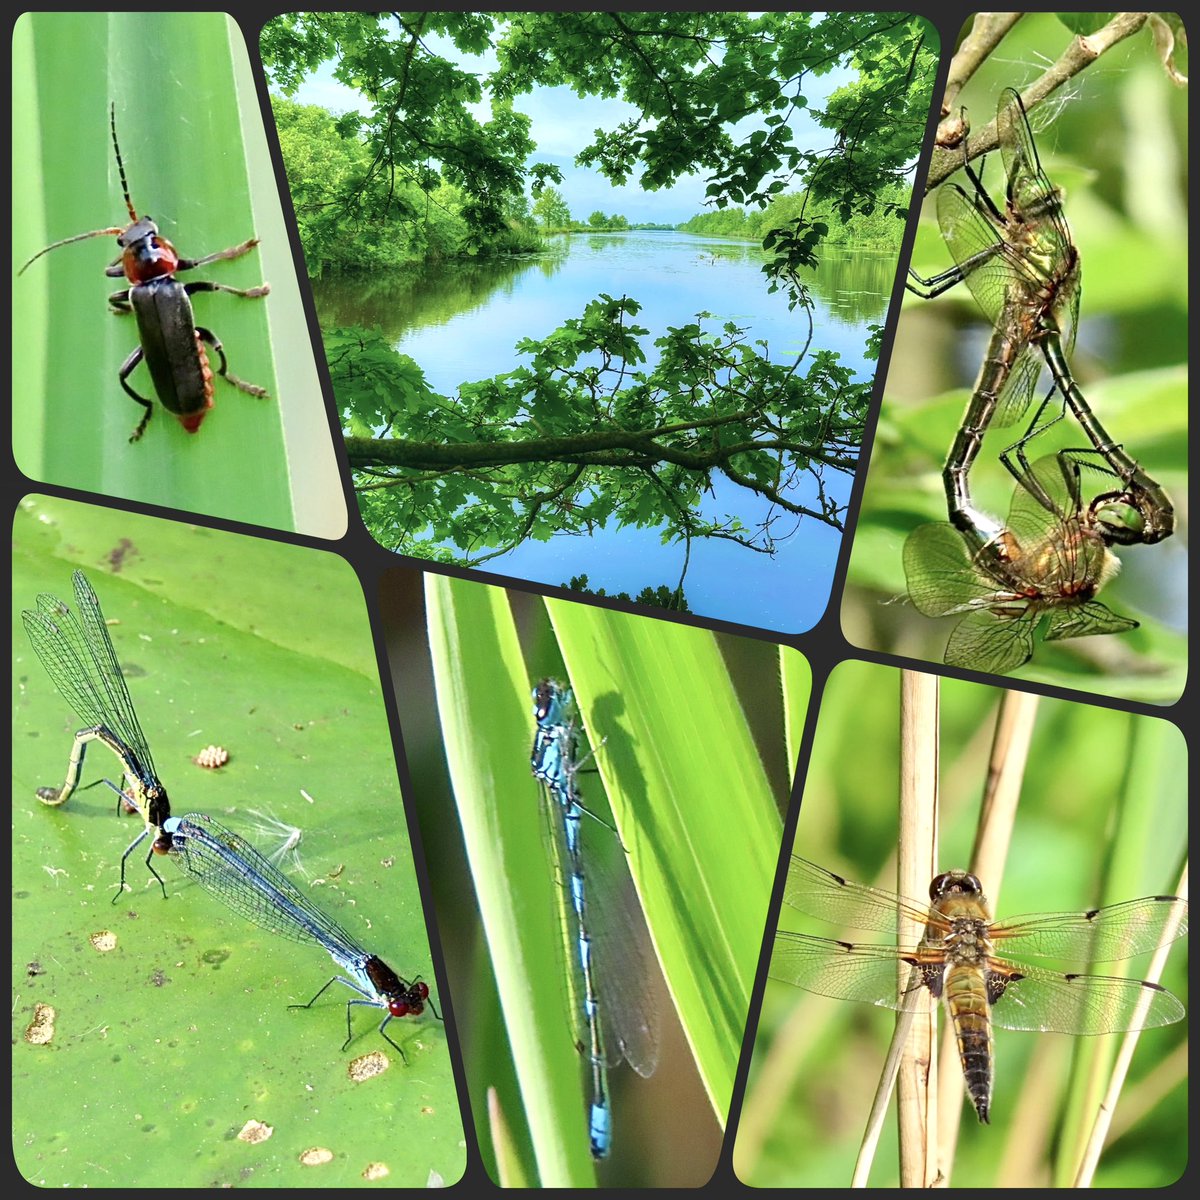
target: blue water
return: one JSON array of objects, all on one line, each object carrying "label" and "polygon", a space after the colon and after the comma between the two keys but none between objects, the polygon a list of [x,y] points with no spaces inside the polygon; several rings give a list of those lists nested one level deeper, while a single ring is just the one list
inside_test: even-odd
[{"label": "blue water", "polygon": [[[408,304],[393,293],[383,328],[396,330],[407,311],[414,323],[397,331],[396,347],[418,361],[434,389],[452,394],[460,384],[514,369],[524,359],[513,350],[519,339],[547,335],[601,293],[632,297],[642,304],[635,322],[649,329],[642,341],[652,366],[652,344],[668,327],[694,321],[700,311],[714,314],[704,329],[718,333],[725,320],[749,329],[748,339],[766,339],[772,359],[788,360],[801,350],[809,329],[801,311],[789,312],[784,292],[769,294],[758,244],[661,230],[560,237],[543,254],[501,265],[440,266],[413,283]],[[841,534],[820,521],[780,513],[778,548],[773,558],[724,540],[694,540],[683,585],[692,612],[706,616],[782,632],[808,630],[825,611]],[[589,588],[636,595],[644,587],[677,584],[688,553],[683,543],[664,545],[658,529],[608,528],[589,535],[530,542],[487,562],[486,570],[556,585],[586,573]],[[868,323],[881,323],[894,276],[894,255],[829,251],[818,273],[809,277],[815,306],[813,349],[834,349],[862,380],[869,380],[875,366],[862,358]],[[716,474],[706,516],[735,514],[749,527],[769,512],[769,503]],[[828,493],[845,502],[853,480],[826,471]],[[812,503],[807,481],[788,495],[795,503]],[[337,310],[333,294],[317,295],[324,321],[327,310]],[[353,317],[345,311],[328,312],[335,321]]]}]

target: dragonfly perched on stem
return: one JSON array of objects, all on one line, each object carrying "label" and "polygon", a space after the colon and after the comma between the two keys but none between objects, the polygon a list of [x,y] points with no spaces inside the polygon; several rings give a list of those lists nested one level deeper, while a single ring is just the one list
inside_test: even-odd
[{"label": "dragonfly perched on stem", "polygon": [[950,635],[943,659],[947,664],[1003,674],[1023,665],[1032,656],[1035,632],[1042,627],[1045,641],[1133,630],[1139,622],[1113,613],[1095,597],[1120,567],[1109,546],[1112,530],[1136,525],[1138,514],[1124,492],[1110,490],[1084,504],[1080,462],[1065,450],[1028,465],[1020,458],[1021,484],[1015,489],[1007,524],[978,549],[972,550],[954,526],[943,521],[919,526],[907,537],[902,553],[909,597],[920,612],[930,617],[962,616]]},{"label": "dragonfly perched on stem", "polygon": [[[999,526],[972,503],[968,477],[988,428],[1018,421],[1033,397],[1043,364],[1033,348],[1040,350],[1062,400],[1138,510],[1139,518],[1123,531],[1124,544],[1159,542],[1174,532],[1174,509],[1162,488],[1105,430],[1073,378],[1068,362],[1078,326],[1081,262],[1063,212],[1061,191],[1052,185],[1041,166],[1024,106],[1017,91],[1005,88],[998,102],[997,131],[1006,177],[1003,207],[997,206],[965,155],[963,167],[971,190],[956,183],[943,183],[937,195],[938,223],[956,266],[927,279],[910,270],[909,290],[930,299],[965,281],[994,330],[964,417],[942,472],[951,522],[977,547],[996,535]],[[1029,429],[1023,442],[1041,433],[1043,426]]]},{"label": "dragonfly perched on stem", "polygon": [[957,869],[937,875],[930,884],[930,903],[921,903],[880,888],[861,886],[793,854],[784,891],[784,901],[799,911],[839,927],[894,934],[900,914],[925,930],[917,945],[903,946],[847,942],[780,930],[775,933],[770,977],[828,997],[866,1002],[903,1012],[923,987],[944,1003],[957,1035],[967,1093],[981,1122],[989,1122],[993,1076],[992,1028],[1094,1035],[1154,1027],[1182,1020],[1185,1008],[1173,994],[1157,984],[1135,979],[1059,972],[1025,962],[1025,958],[1111,963],[1154,949],[1187,933],[1187,901],[1175,896],[1150,896],[1077,913],[1030,914],[995,922],[978,877]]}]

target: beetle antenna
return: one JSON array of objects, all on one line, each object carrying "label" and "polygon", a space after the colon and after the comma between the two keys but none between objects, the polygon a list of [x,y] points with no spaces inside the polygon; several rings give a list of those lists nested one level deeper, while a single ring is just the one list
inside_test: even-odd
[{"label": "beetle antenna", "polygon": [[56,242],[42,249],[29,259],[17,272],[19,277],[33,262],[52,249],[75,242],[98,236],[118,236],[124,232],[124,227],[110,227],[73,236]]},{"label": "beetle antenna", "polygon": [[115,101],[110,103],[110,122],[111,134],[124,197],[131,220],[135,223],[138,219],[130,198],[125,172],[117,138],[115,123]]}]

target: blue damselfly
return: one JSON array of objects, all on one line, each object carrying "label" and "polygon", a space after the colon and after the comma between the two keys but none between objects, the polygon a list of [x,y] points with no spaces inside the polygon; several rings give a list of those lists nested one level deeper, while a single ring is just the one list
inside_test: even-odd
[{"label": "blue damselfly", "polygon": [[[647,991],[650,969],[644,949],[645,931],[639,916],[629,913],[629,899],[621,895],[620,881],[605,874],[604,864],[615,857],[624,859],[624,849],[615,829],[583,803],[578,786],[580,732],[570,690],[546,678],[533,691],[536,727],[531,757],[531,769],[557,807],[556,827],[559,867],[563,874],[575,944],[572,1014],[578,1028],[577,1046],[584,1055],[589,1075],[588,1123],[592,1156],[598,1159],[608,1155],[612,1141],[612,1117],[606,1070],[625,1060],[642,1076],[650,1076],[658,1062],[657,1017]],[[584,835],[583,816],[590,817],[594,836]],[[629,874],[622,862],[617,874]]]},{"label": "blue damselfly", "polygon": [[333,982],[341,982],[358,994],[346,1003],[347,1035],[343,1051],[352,1041],[351,1006],[359,1005],[380,1008],[386,1012],[378,1031],[405,1059],[404,1052],[384,1031],[393,1018],[422,1015],[429,996],[428,985],[418,978],[410,981],[399,976],[376,955],[368,953],[350,933],[313,903],[294,883],[240,836],[203,814],[194,813],[167,819],[165,829],[171,839],[169,854],[195,881],[244,918],[275,935],[304,944],[316,945],[325,950],[343,973],[328,980],[307,1004],[289,1006],[308,1009]]}]

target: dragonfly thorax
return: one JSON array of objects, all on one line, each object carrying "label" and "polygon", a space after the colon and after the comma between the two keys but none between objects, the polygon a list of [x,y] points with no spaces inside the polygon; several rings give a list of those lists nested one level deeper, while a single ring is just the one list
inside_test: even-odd
[{"label": "dragonfly thorax", "polygon": [[963,916],[950,920],[950,931],[940,939],[939,949],[945,953],[947,964],[972,965],[980,963],[991,953],[991,944],[988,934],[988,920],[979,916]]}]

